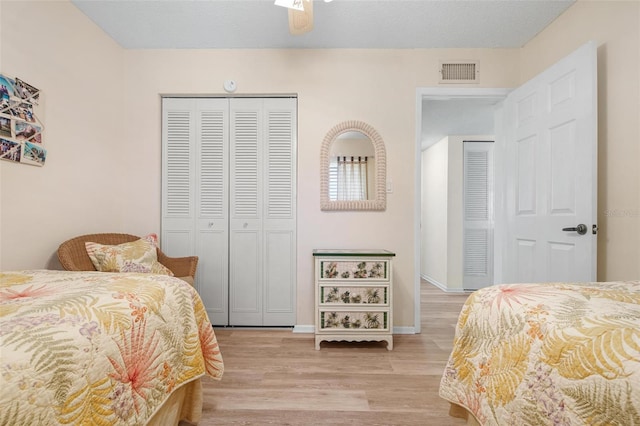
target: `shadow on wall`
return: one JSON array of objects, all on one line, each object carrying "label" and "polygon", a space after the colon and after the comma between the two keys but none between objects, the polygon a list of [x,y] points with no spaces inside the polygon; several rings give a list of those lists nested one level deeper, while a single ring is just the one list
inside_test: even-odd
[{"label": "shadow on wall", "polygon": [[46,265],[46,269],[51,270],[64,270],[59,260],[57,255],[57,251],[50,256],[50,257]]},{"label": "shadow on wall", "polygon": [[606,45],[604,44],[597,48],[597,70],[598,78],[597,87],[598,109],[598,160],[597,158],[598,168],[598,214],[597,218],[598,224],[597,272],[597,279],[604,282],[607,275],[607,256],[606,243],[608,239],[608,217],[604,214],[609,208],[607,201],[606,192],[608,185],[608,171],[607,167],[608,161],[607,142],[608,124],[607,110],[607,63],[606,65],[607,52]]}]

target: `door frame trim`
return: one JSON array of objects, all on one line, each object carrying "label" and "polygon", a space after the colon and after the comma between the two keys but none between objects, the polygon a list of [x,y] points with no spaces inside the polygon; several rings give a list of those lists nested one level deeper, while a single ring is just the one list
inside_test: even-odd
[{"label": "door frame trim", "polygon": [[[414,209],[414,230],[413,234],[414,242],[414,325],[415,333],[421,333],[421,273],[420,269],[421,261],[420,229],[421,207],[421,148],[423,124],[422,120],[423,110],[423,100],[477,99],[482,98],[489,98],[504,99],[512,89],[506,88],[441,87],[417,87],[416,92],[415,105],[416,114],[415,118],[416,126],[415,142]],[[498,140],[498,131],[496,131],[494,162],[496,169],[495,182],[498,182],[498,171],[502,157],[499,153],[502,141]],[[494,234],[495,241],[494,252],[498,254],[498,229],[497,225]],[[494,267],[494,280],[498,279],[499,270]],[[500,205],[496,193],[495,205]],[[494,264],[496,260],[499,256],[494,256]]]}]

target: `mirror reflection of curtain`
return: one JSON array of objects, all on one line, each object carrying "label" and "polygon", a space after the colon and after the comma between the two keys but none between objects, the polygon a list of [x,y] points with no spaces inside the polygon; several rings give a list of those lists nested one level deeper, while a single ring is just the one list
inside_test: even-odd
[{"label": "mirror reflection of curtain", "polygon": [[367,157],[353,157],[339,156],[330,158],[329,171],[329,196],[330,200],[368,200],[367,168]]}]

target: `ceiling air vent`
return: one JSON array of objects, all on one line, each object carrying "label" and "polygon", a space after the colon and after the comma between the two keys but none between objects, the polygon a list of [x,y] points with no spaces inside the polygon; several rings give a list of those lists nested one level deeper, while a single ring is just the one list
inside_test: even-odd
[{"label": "ceiling air vent", "polygon": [[476,61],[449,61],[440,63],[440,75],[441,73],[440,83],[479,83],[479,63]]}]

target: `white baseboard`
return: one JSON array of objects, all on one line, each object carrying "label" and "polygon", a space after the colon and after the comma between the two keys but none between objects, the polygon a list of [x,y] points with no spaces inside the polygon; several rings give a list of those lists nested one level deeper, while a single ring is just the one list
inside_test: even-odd
[{"label": "white baseboard", "polygon": [[295,325],[293,329],[293,333],[315,333],[315,326],[313,325]]},{"label": "white baseboard", "polygon": [[445,284],[443,284],[433,278],[429,276],[424,274],[420,274],[421,278],[425,280],[439,288],[444,291],[447,291],[447,285]]},{"label": "white baseboard", "polygon": [[412,326],[406,327],[408,326],[403,326],[401,327],[393,327],[393,334],[416,334],[415,329],[416,328]]},{"label": "white baseboard", "polygon": [[469,293],[470,291],[463,289],[452,289],[448,288],[446,284],[443,284],[436,280],[426,275],[422,274],[421,273],[421,278],[427,281],[440,289],[445,292],[450,293]]}]

